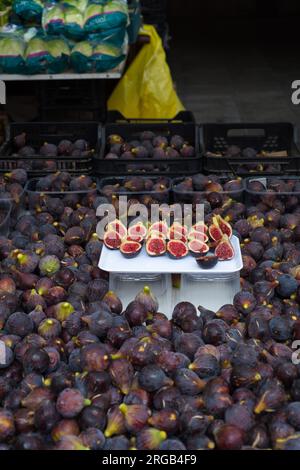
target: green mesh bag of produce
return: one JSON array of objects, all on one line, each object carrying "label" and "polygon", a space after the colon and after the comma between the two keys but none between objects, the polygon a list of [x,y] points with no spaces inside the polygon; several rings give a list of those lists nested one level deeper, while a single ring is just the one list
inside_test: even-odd
[{"label": "green mesh bag of produce", "polygon": [[98,44],[94,46],[93,50],[93,54],[92,58],[96,72],[105,72],[113,69],[116,67],[124,60],[125,56],[120,48],[118,48],[109,44],[101,43],[103,44]]},{"label": "green mesh bag of produce", "polygon": [[78,73],[85,73],[93,70],[93,62],[92,57],[93,53],[93,49],[91,45],[88,41],[81,41],[74,46],[71,52],[70,59],[72,68]]},{"label": "green mesh bag of produce", "polygon": [[48,73],[61,73],[67,69],[69,65],[70,61],[70,48],[65,40],[59,38],[55,39],[48,40],[46,44],[49,55],[48,60]]},{"label": "green mesh bag of produce", "polygon": [[36,74],[46,72],[49,63],[51,58],[47,48],[47,43],[42,38],[34,37],[28,41],[25,52],[26,70],[26,74]]},{"label": "green mesh bag of produce", "polygon": [[20,74],[24,73],[25,65],[24,55],[25,53],[25,44],[22,38],[13,36],[5,37],[0,37],[0,70],[5,73],[14,74]]},{"label": "green mesh bag of produce", "polygon": [[48,5],[44,8],[42,19],[42,26],[45,33],[49,35],[59,35],[64,32],[65,22],[65,15],[62,6],[58,4],[53,3]]},{"label": "green mesh bag of produce", "polygon": [[14,12],[22,18],[26,20],[39,20],[41,17],[43,12],[44,4],[41,0],[14,0],[12,6]]}]

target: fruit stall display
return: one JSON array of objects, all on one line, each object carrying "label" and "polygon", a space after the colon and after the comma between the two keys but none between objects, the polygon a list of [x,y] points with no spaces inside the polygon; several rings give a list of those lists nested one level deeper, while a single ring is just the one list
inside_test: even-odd
[{"label": "fruit stall display", "polygon": [[[298,183],[294,178],[268,179],[258,191],[247,180],[243,213],[228,223],[240,241],[243,258],[241,289],[230,303],[214,312],[203,307],[201,297],[195,306],[187,300],[173,306],[171,312],[160,312],[159,301],[147,286],[137,292],[128,305],[122,305],[117,292],[110,291],[107,274],[97,266],[103,245],[95,234],[97,220],[96,209],[103,199],[89,176],[72,176],[63,171],[36,180],[34,190],[46,193],[45,200],[29,207],[27,201],[32,182],[25,187],[26,205],[17,218],[11,218],[10,234],[0,236],[1,271],[0,276],[0,339],[5,345],[5,361],[0,364],[0,449],[91,449],[96,450],[159,449],[163,450],[230,449],[300,449],[300,370],[297,361],[292,361],[294,340],[300,340],[299,278],[300,253]],[[26,172],[21,168],[1,176],[0,199],[14,201],[26,182]],[[220,220],[220,207],[212,207],[205,217],[208,225]],[[260,202],[247,199],[247,189],[259,193]],[[56,191],[65,191],[65,195],[57,199]]]},{"label": "fruit stall display", "polygon": [[298,140],[296,131],[291,123],[244,123],[246,124],[237,123],[235,124],[205,124],[200,127],[200,141],[202,150],[204,154],[204,167],[206,172],[211,173],[233,172],[235,174],[247,176],[253,174],[294,174],[300,171],[300,157],[299,150],[296,143]]}]

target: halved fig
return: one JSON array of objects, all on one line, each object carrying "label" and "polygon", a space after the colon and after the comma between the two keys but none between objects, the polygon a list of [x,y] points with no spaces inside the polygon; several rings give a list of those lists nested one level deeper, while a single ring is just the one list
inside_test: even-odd
[{"label": "halved fig", "polygon": [[170,228],[171,229],[182,234],[183,235],[187,236],[188,230],[188,228],[184,225],[179,222],[176,221],[175,220]]},{"label": "halved fig", "polygon": [[204,242],[200,240],[195,239],[190,241],[189,240],[188,247],[190,252],[192,256],[197,257],[198,257],[203,254],[208,253],[209,249],[209,246]]},{"label": "halved fig", "polygon": [[127,240],[123,240],[120,247],[120,251],[125,258],[133,258],[137,256],[140,252],[142,248],[142,247],[141,243],[140,243],[126,239]]},{"label": "halved fig", "polygon": [[164,255],[166,251],[166,241],[161,237],[152,237],[147,240],[146,245],[146,250],[148,255],[152,257],[156,257]]},{"label": "halved fig", "polygon": [[191,242],[191,240],[197,240],[201,241],[205,243],[209,240],[208,236],[203,232],[198,232],[193,230],[191,231],[190,231],[188,235],[188,238]]},{"label": "halved fig", "polygon": [[219,260],[217,256],[211,255],[207,255],[209,256],[202,256],[198,258],[196,258],[196,260],[199,266],[203,269],[212,269],[217,264]]},{"label": "halved fig", "polygon": [[219,260],[225,261],[226,260],[231,260],[234,256],[234,250],[232,245],[227,235],[225,233],[222,238],[218,244],[215,250],[215,256],[217,256]]},{"label": "halved fig", "polygon": [[232,228],[230,224],[226,221],[219,215],[215,216],[217,217],[218,224],[223,234],[226,234],[230,239],[232,236]]},{"label": "halved fig", "polygon": [[137,237],[141,237],[142,241],[147,235],[147,229],[142,222],[137,222],[139,223],[134,224],[129,227],[127,231],[127,235],[131,238],[134,239]]},{"label": "halved fig", "polygon": [[178,231],[175,229],[171,227],[169,231],[168,239],[171,240],[180,240],[184,242],[185,244],[187,241],[187,237],[182,232]]},{"label": "halved fig", "polygon": [[209,234],[212,239],[212,240],[217,241],[217,242],[221,240],[223,236],[223,233],[220,227],[219,226],[218,221],[216,217],[213,217],[213,222],[209,227]]},{"label": "halved fig", "polygon": [[157,221],[150,225],[149,230],[149,232],[157,232],[161,233],[166,237],[167,237],[169,229],[169,228],[166,222],[164,221]]},{"label": "halved fig", "polygon": [[147,235],[147,240],[151,238],[160,238],[164,240],[166,240],[166,236],[162,233],[157,231],[149,231]]},{"label": "halved fig", "polygon": [[116,250],[120,248],[122,242],[122,238],[120,234],[117,232],[113,230],[109,230],[105,232],[103,240],[104,243],[107,248],[112,250]]},{"label": "halved fig", "polygon": [[125,226],[119,219],[115,219],[115,220],[107,224],[106,231],[110,231],[112,230],[116,232],[120,235],[122,239],[126,237],[127,233],[127,230]]},{"label": "halved fig", "polygon": [[179,240],[170,240],[167,245],[167,249],[169,256],[173,259],[181,259],[188,255],[188,249],[187,244]]},{"label": "halved fig", "polygon": [[203,222],[198,222],[192,226],[192,230],[196,232],[199,232],[207,234],[208,232],[208,226]]}]

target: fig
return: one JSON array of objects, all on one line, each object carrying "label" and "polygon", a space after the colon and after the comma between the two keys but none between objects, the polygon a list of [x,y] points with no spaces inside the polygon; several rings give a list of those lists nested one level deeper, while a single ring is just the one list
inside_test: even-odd
[{"label": "fig", "polygon": [[140,222],[129,226],[127,234],[128,237],[133,240],[141,241],[146,238],[147,234],[147,230],[143,223]]},{"label": "fig", "polygon": [[142,291],[137,294],[135,298],[135,301],[143,305],[147,311],[148,312],[153,314],[157,312],[159,306],[158,302],[156,298],[152,293],[149,287],[145,286]]},{"label": "fig", "polygon": [[149,427],[144,429],[139,433],[138,433],[136,442],[137,448],[137,449],[142,450],[153,450],[159,448],[163,441],[167,440],[167,433],[158,429]]},{"label": "fig", "polygon": [[234,256],[235,255],[233,247],[227,235],[223,235],[217,246],[215,250],[215,256],[217,256],[219,260],[224,261],[231,260]]},{"label": "fig", "polygon": [[212,255],[208,255],[206,256],[201,256],[199,257],[197,256],[196,260],[200,268],[201,267],[203,269],[211,269],[216,266],[217,262],[218,264],[219,258],[216,256]]},{"label": "fig", "polygon": [[130,391],[134,376],[134,370],[130,362],[125,359],[120,358],[113,360],[109,368],[109,372],[112,378],[113,383],[119,388],[124,395],[127,395]]},{"label": "fig", "polygon": [[123,223],[118,219],[116,219],[110,222],[109,222],[106,228],[107,231],[112,231],[117,232],[121,239],[125,238],[127,235],[127,230]]},{"label": "fig", "polygon": [[56,408],[59,414],[64,418],[73,418],[81,412],[85,406],[89,406],[91,404],[90,400],[84,399],[84,398],[79,390],[70,388],[65,388],[58,396],[56,404]]},{"label": "fig", "polygon": [[146,425],[148,421],[150,415],[150,411],[147,406],[141,404],[137,404],[127,405],[123,403],[118,407],[123,414],[125,419],[125,424],[127,431],[135,434],[140,432]]},{"label": "fig", "polygon": [[193,256],[197,258],[206,253],[208,253],[209,249],[209,247],[206,243],[195,238],[195,239],[192,240],[188,242],[188,245],[189,251],[191,254]]},{"label": "fig", "polygon": [[122,243],[122,239],[118,232],[111,230],[107,230],[104,235],[103,241],[105,245],[108,249],[115,250],[119,249]]},{"label": "fig", "polygon": [[220,227],[219,226],[218,221],[216,217],[213,217],[213,222],[209,227],[209,234],[213,241],[217,242],[221,241],[222,237],[223,237],[223,233]]},{"label": "fig", "polygon": [[124,415],[123,414],[119,408],[119,406],[114,406],[108,410],[107,417],[107,423],[106,428],[104,434],[106,438],[112,437],[112,436],[116,435],[120,435],[126,432],[125,421]]},{"label": "fig", "polygon": [[219,215],[216,216],[218,223],[218,225],[222,232],[224,234],[228,236],[228,238],[231,238],[232,234],[232,228],[230,224],[226,221]]},{"label": "fig", "polygon": [[103,298],[103,302],[105,302],[108,306],[110,309],[112,313],[121,314],[123,310],[123,306],[121,301],[116,294],[112,291],[108,291],[104,296]]},{"label": "fig", "polygon": [[135,257],[141,252],[142,248],[142,244],[134,241],[127,240],[129,239],[125,240],[123,240],[120,246],[120,251],[122,255],[126,258],[130,259]]},{"label": "fig", "polygon": [[161,233],[164,237],[165,238],[167,238],[169,230],[169,228],[166,222],[162,221],[157,221],[159,222],[152,223],[149,228],[149,234],[152,232],[157,232]]},{"label": "fig", "polygon": [[188,249],[187,245],[183,242],[179,240],[170,240],[167,244],[167,251],[169,256],[173,259],[181,259],[188,255]]},{"label": "fig", "polygon": [[146,250],[148,255],[152,257],[156,257],[164,255],[167,249],[166,241],[162,238],[153,236],[147,240],[146,245]]}]

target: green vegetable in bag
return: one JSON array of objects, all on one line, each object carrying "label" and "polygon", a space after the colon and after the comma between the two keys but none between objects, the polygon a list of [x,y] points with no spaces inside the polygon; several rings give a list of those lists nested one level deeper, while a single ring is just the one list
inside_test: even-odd
[{"label": "green vegetable in bag", "polygon": [[123,61],[125,57],[120,48],[115,47],[109,44],[101,43],[103,44],[98,44],[94,46],[92,60],[93,58],[94,65],[96,72],[105,72],[113,69]]},{"label": "green vegetable in bag", "polygon": [[71,53],[71,64],[74,70],[78,73],[85,73],[93,70],[93,63],[92,59],[93,51],[91,44],[87,41],[83,41],[76,44]]},{"label": "green vegetable in bag", "polygon": [[119,27],[126,27],[128,20],[128,8],[127,3],[122,0],[112,0],[104,6],[103,13],[102,30],[106,30]]},{"label": "green vegetable in bag", "polygon": [[84,29],[86,33],[96,33],[100,31],[101,31],[101,27],[103,20],[103,7],[102,5],[90,3],[87,8],[84,15]]},{"label": "green vegetable in bag", "polygon": [[40,0],[14,0],[13,3],[13,11],[22,18],[26,20],[38,20],[41,18],[44,6],[42,1]]},{"label": "green vegetable in bag", "polygon": [[44,8],[42,19],[42,25],[45,32],[50,35],[58,35],[63,33],[64,29],[65,17],[64,12],[61,6],[53,3]]},{"label": "green vegetable in bag", "polygon": [[31,74],[35,74],[39,73],[46,72],[48,64],[50,61],[50,55],[47,49],[47,45],[45,41],[38,37],[34,37],[28,42],[25,53],[26,67],[26,73]]},{"label": "green vegetable in bag", "polygon": [[67,69],[69,64],[70,56],[70,50],[68,44],[62,39],[52,39],[47,42],[47,49],[49,54],[48,69],[48,73],[60,73]]},{"label": "green vegetable in bag", "polygon": [[13,37],[6,37],[0,38],[0,69],[2,69],[4,73],[16,74],[20,74],[24,73],[25,62],[24,59],[25,46],[24,41],[20,38],[11,36]]},{"label": "green vegetable in bag", "polygon": [[65,34],[71,38],[76,40],[81,39],[84,35],[84,28],[83,30],[84,23],[83,14],[77,9],[73,7],[70,6],[65,8]]}]

